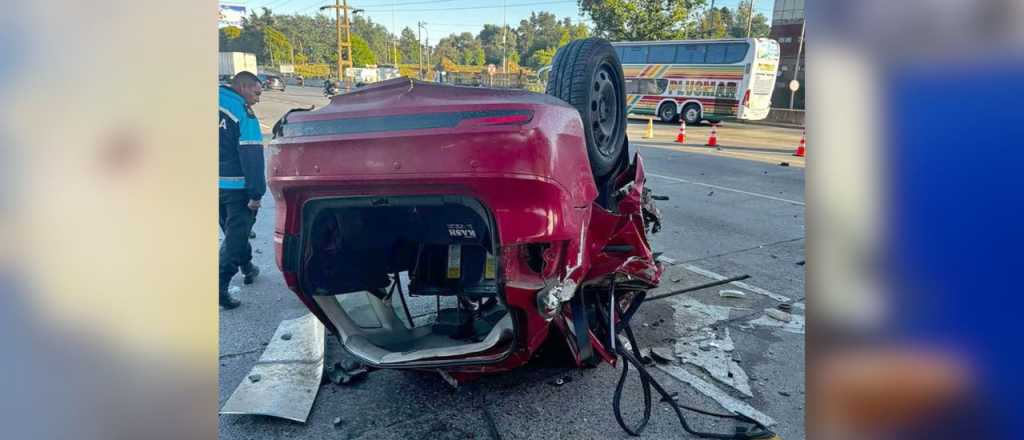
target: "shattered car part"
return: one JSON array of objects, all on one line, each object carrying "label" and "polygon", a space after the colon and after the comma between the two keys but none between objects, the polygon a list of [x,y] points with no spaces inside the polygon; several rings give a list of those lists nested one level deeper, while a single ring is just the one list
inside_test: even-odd
[{"label": "shattered car part", "polygon": [[[324,327],[311,313],[302,317],[282,322],[261,356],[248,375],[241,382],[221,409],[219,414],[243,414],[272,416],[305,423],[318,391],[322,378],[324,362]],[[285,335],[291,335],[286,340]]]}]

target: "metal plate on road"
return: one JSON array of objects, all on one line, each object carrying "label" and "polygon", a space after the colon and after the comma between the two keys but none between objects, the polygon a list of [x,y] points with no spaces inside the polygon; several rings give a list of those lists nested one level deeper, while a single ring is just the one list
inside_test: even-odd
[{"label": "metal plate on road", "polygon": [[311,313],[306,316],[281,322],[272,339],[256,364],[242,381],[221,409],[220,414],[243,414],[272,416],[305,423],[320,386],[324,364],[324,327]]}]

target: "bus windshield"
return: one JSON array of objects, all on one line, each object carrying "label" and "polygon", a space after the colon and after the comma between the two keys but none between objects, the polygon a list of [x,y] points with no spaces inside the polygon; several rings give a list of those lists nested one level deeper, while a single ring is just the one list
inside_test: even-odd
[{"label": "bus windshield", "polygon": [[621,42],[613,43],[622,64],[626,81],[626,113],[657,116],[665,122],[683,119],[690,124],[705,120],[717,121],[727,118],[758,120],[766,118],[769,110],[778,67],[779,47],[777,41],[761,38],[745,39],[674,41]]}]

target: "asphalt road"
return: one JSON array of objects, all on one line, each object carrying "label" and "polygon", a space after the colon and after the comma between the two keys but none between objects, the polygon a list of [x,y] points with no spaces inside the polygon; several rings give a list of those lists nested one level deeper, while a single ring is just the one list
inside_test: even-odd
[{"label": "asphalt road", "polygon": [[[678,392],[681,403],[721,411],[720,401],[744,404],[777,422],[773,427],[784,439],[804,439],[804,338],[802,325],[804,290],[804,172],[801,161],[790,160],[788,143],[799,140],[800,131],[725,122],[729,135],[722,151],[703,147],[702,142],[680,146],[673,143],[675,125],[657,124],[655,140],[640,139],[646,123],[633,120],[629,132],[647,167],[649,188],[671,200],[660,202],[665,229],[651,238],[654,248],[672,260],[658,293],[704,283],[719,277],[748,274],[745,284],[716,287],[645,304],[633,322],[640,345],[671,348],[688,362],[665,368],[678,373],[674,376],[657,369],[651,374],[669,390]],[[615,423],[610,404],[620,370],[609,365],[579,371],[550,359],[542,359],[519,370],[450,388],[437,374],[378,370],[356,385],[322,385],[306,425],[262,416],[220,416],[221,439],[318,438],[631,438]],[[263,273],[252,287],[235,280],[243,307],[220,313],[220,404],[224,402],[253,365],[280,322],[308,313],[285,286],[275,265],[272,245],[273,199],[268,195],[255,227],[254,260]],[[266,92],[256,110],[267,130],[288,108],[327,102],[318,88],[290,87],[286,93]],[[687,438],[667,404],[656,404],[652,420],[643,433],[643,438]],[[764,310],[782,302],[793,303],[793,321],[787,324],[765,317]],[[634,373],[627,385],[626,413],[639,416],[639,383]],[[731,432],[732,424],[689,415],[690,424],[705,429]],[[729,288],[743,292],[743,298],[722,298],[718,291]],[[710,372],[726,364],[729,376],[713,379]],[[673,377],[692,378],[712,387],[685,384]],[[337,356],[337,344],[328,341],[328,357]],[[559,387],[552,384],[555,379],[568,377],[573,380]],[[748,377],[750,396],[744,396],[742,379]],[[708,127],[688,128],[688,135],[705,131]]]}]

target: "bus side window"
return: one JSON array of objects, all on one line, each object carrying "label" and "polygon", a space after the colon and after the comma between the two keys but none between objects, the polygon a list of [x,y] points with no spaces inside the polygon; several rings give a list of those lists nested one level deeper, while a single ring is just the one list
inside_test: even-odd
[{"label": "bus side window", "polygon": [[648,58],[648,63],[655,64],[666,64],[674,62],[675,57],[676,45],[658,45],[656,46],[651,46]]},{"label": "bus side window", "polygon": [[737,63],[742,61],[745,59],[749,45],[746,43],[732,43],[728,44],[725,57],[725,63]]},{"label": "bus side window", "polygon": [[621,61],[624,64],[645,64],[647,59],[648,47],[646,46],[628,46],[624,48],[624,55]]},{"label": "bus side window", "polygon": [[680,64],[700,64],[704,62],[705,51],[706,45],[702,44],[687,44],[679,46],[675,59],[675,63]]},{"label": "bus side window", "polygon": [[625,90],[627,94],[639,94],[638,80],[630,79],[626,79],[625,84]]},{"label": "bus side window", "polygon": [[705,63],[710,64],[721,64],[725,63],[725,57],[727,45],[725,44],[710,44],[707,50],[705,58]]}]

